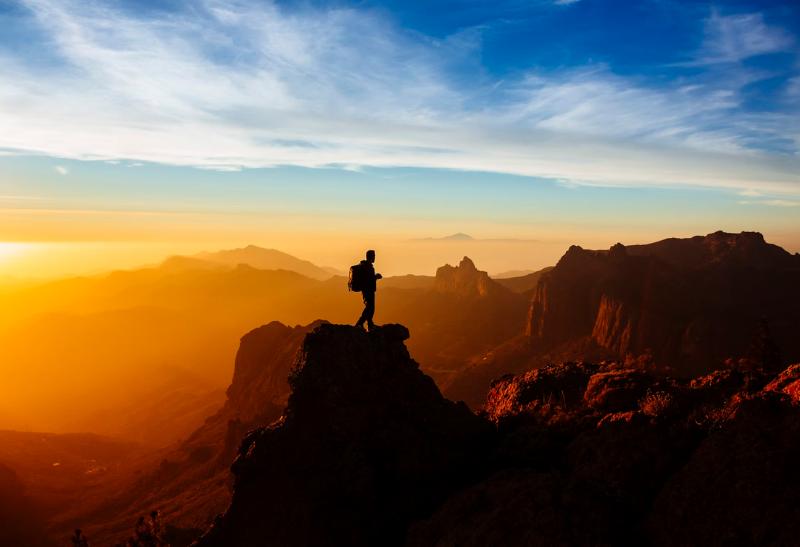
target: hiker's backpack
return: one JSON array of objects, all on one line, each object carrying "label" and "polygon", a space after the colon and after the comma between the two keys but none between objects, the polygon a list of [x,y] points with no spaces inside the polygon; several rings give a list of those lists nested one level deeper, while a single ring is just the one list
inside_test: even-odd
[{"label": "hiker's backpack", "polygon": [[349,273],[348,286],[349,291],[356,292],[361,292],[364,288],[364,273],[365,275],[363,264],[359,263],[350,267]]}]

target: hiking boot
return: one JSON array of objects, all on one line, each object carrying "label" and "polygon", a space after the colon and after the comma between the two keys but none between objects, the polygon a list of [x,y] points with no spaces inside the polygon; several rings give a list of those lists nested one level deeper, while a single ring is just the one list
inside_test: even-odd
[{"label": "hiking boot", "polygon": [[371,332],[380,327],[374,323],[369,322],[367,328],[368,332]]}]

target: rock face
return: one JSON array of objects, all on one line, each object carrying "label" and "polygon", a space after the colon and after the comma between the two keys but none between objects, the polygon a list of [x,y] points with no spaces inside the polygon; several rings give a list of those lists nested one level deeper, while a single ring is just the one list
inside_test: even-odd
[{"label": "rock face", "polygon": [[290,327],[274,321],[251,331],[242,337],[239,350],[236,355],[233,379],[227,391],[227,400],[225,405],[232,417],[247,423],[270,422],[280,416],[286,405],[289,394],[288,378],[291,366],[306,334],[324,322],[318,321],[302,327]]},{"label": "rock face", "polygon": [[488,477],[452,495],[430,519],[412,525],[408,545],[420,546],[631,545],[794,545],[800,529],[800,475],[796,463],[800,457],[800,411],[789,388],[796,380],[800,364],[778,374],[754,370],[723,370],[691,381],[675,380],[609,364],[563,363],[501,379],[493,384],[486,405],[487,416],[498,426],[498,439]]},{"label": "rock face", "polygon": [[800,404],[800,363],[789,367],[780,374],[763,389],[766,391],[771,391],[784,393],[790,397],[795,404]]},{"label": "rock face", "polygon": [[144,470],[134,483],[118,493],[119,487],[112,485],[114,496],[95,505],[84,501],[83,513],[74,516],[74,522],[85,523],[94,520],[105,523],[100,527],[84,526],[93,544],[111,544],[128,536],[137,515],[147,515],[153,509],[159,509],[164,521],[183,531],[184,535],[196,538],[230,502],[230,466],[234,459],[243,436],[251,429],[269,424],[281,416],[290,392],[288,378],[291,367],[307,333],[323,323],[319,321],[307,325],[290,327],[275,321],[257,328],[243,335],[236,357],[233,379],[227,391],[227,399],[222,408],[206,419],[205,423],[184,440],[165,452],[158,463]]},{"label": "rock face", "polygon": [[635,407],[639,401],[644,397],[653,383],[653,379],[644,372],[636,370],[616,370],[618,371],[601,372],[591,376],[584,393],[584,401],[589,407],[606,412],[623,412]]},{"label": "rock face", "polygon": [[717,233],[685,239],[670,239],[647,245],[624,246],[619,243],[607,251],[589,251],[573,245],[553,269],[542,275],[531,302],[526,332],[534,352],[569,353],[570,346],[578,351],[577,357],[585,357],[585,343],[604,349],[613,359],[647,354],[657,365],[670,367],[678,373],[689,377],[716,368],[725,358],[762,357],[753,353],[759,342],[759,328],[763,320],[768,321],[770,334],[788,362],[800,358],[800,338],[796,335],[800,320],[800,258],[764,241],[761,234],[749,232],[735,234]]},{"label": "rock face", "polygon": [[491,279],[485,271],[479,271],[471,259],[464,257],[456,268],[447,264],[437,269],[434,289],[441,292],[448,292],[471,296],[485,296],[500,289],[500,285]]},{"label": "rock face", "polygon": [[233,468],[235,476],[234,494],[230,507],[198,544],[203,547],[271,544],[284,546],[327,545],[402,545],[410,521],[429,516],[436,507],[457,488],[482,475],[492,437],[491,426],[462,405],[444,399],[431,379],[421,372],[404,347],[409,332],[401,325],[386,325],[369,334],[349,326],[321,325],[307,336],[290,378],[292,393],[282,419],[274,425],[254,431],[245,438]]},{"label": "rock face", "polygon": [[0,463],[0,545],[40,547],[52,547],[58,544],[47,536],[43,509],[39,507],[26,495],[24,486],[15,472],[4,464]]}]

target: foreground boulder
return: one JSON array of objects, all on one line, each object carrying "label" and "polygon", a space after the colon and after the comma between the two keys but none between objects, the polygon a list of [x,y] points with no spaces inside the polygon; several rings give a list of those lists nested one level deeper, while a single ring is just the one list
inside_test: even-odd
[{"label": "foreground boulder", "polygon": [[584,395],[584,399],[587,405],[598,410],[609,412],[623,412],[635,409],[638,403],[646,394],[652,383],[651,377],[642,371],[634,370],[618,370],[599,373],[592,376],[589,381]]},{"label": "foreground boulder", "polygon": [[725,423],[711,431],[691,456],[687,463],[668,480],[656,498],[647,524],[652,545],[797,545],[800,534],[800,449],[800,411],[785,398],[775,393],[765,392],[750,396],[737,396],[730,407],[732,411]]},{"label": "foreground boulder", "polygon": [[800,447],[800,410],[793,395],[800,368],[797,364],[776,375],[764,370],[726,370],[689,381],[657,377],[644,371],[581,363],[564,363],[495,381],[487,399],[486,414],[499,427],[489,477],[455,493],[431,518],[413,524],[407,545],[419,546],[638,545],[795,545],[800,534]]},{"label": "foreground boulder", "polygon": [[291,394],[284,416],[272,426],[256,430],[245,438],[234,466],[235,482],[232,504],[199,543],[201,547],[268,545],[292,546],[359,545],[399,545],[404,542],[410,521],[428,517],[453,491],[482,475],[494,432],[488,422],[472,414],[465,405],[444,400],[433,382],[410,357],[404,343],[410,333],[401,325],[385,325],[370,334],[349,326],[321,325],[307,336],[290,378]]}]

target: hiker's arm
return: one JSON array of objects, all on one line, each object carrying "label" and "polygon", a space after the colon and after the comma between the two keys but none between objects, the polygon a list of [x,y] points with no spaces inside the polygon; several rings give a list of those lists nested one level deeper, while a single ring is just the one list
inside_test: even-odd
[{"label": "hiker's arm", "polygon": [[378,274],[375,274],[375,279],[377,280],[382,279],[382,275],[380,273],[376,273]]}]

